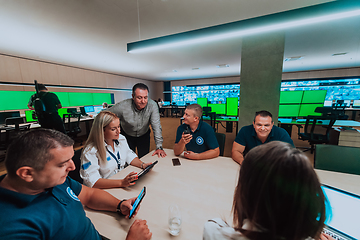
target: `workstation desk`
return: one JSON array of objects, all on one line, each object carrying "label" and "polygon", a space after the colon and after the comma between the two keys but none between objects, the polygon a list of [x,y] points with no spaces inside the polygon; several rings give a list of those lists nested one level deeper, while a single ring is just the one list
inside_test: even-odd
[{"label": "workstation desk", "polygon": [[[150,230],[153,234],[152,239],[160,240],[167,239],[191,240],[196,239],[202,239],[203,227],[207,220],[217,217],[224,218],[231,226],[232,222],[231,211],[234,191],[237,184],[240,166],[230,158],[226,157],[220,157],[208,160],[194,161],[179,157],[181,164],[180,166],[173,166],[171,159],[175,157],[172,149],[165,149],[168,157],[162,158],[151,156],[152,152],[143,157],[141,160],[147,162],[159,161],[150,172],[140,179],[134,186],[123,189],[112,189],[106,190],[119,199],[126,199],[137,196],[145,185],[147,192],[142,202],[138,214],[133,219],[129,220],[119,216],[115,213],[97,211],[86,209],[86,213],[101,234],[111,239],[125,239],[127,233],[129,228],[135,219],[142,219],[146,220]],[[360,176],[326,171],[320,170],[316,170],[321,182],[356,194],[360,194]],[[179,236],[175,237],[171,236],[168,231],[168,209],[171,204],[176,204],[180,207],[182,215],[182,227]],[[112,177],[113,179],[124,178],[129,172],[134,171],[139,172],[140,169],[130,166]]]}]

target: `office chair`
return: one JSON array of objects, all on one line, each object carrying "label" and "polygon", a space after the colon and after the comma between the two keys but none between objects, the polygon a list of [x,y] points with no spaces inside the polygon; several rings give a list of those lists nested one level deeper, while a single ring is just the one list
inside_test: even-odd
[{"label": "office chair", "polygon": [[[306,119],[305,125],[303,128],[301,125],[297,125],[298,129],[298,139],[305,141],[308,141],[311,147],[309,148],[304,148],[308,150],[304,151],[310,150],[312,154],[314,151],[314,144],[330,143],[329,142],[329,132],[336,120],[336,116],[313,116],[309,115]],[[320,127],[320,126],[324,128],[316,128],[316,126]],[[304,129],[302,133],[301,129]]]},{"label": "office chair", "polygon": [[[77,134],[81,132],[80,124],[80,120],[81,114],[77,113],[71,113],[69,114],[64,114],[63,117],[64,127],[65,125],[66,134],[76,141],[77,142],[79,142],[82,146],[82,141],[81,139],[77,139]],[[74,121],[70,121],[73,117]]]},{"label": "office chair", "polygon": [[332,105],[333,110],[336,115],[337,115],[337,119],[342,120],[346,120],[350,117],[349,116],[345,114],[346,103],[344,103],[344,100],[337,100],[335,104]]},{"label": "office chair", "polygon": [[75,180],[82,184],[83,182],[83,180],[80,175],[81,160],[80,160],[82,149],[79,149],[74,151],[74,155],[72,159],[75,165],[75,170],[69,172],[68,175],[70,177],[74,180]]},{"label": "office chair", "polygon": [[316,149],[314,157],[314,165],[315,169],[319,169],[323,170],[332,171],[351,174],[355,174],[360,175],[360,158],[359,160],[360,152],[360,148],[356,147],[341,146],[335,145],[323,145],[319,144],[321,145],[316,145],[315,149]]},{"label": "office chair", "polygon": [[210,125],[213,129],[215,133],[217,130],[215,126],[216,120],[216,113],[214,112],[203,112],[203,115],[201,116],[201,120],[204,121],[204,118],[202,117],[210,117]]},{"label": "office chair", "polygon": [[[5,120],[6,126],[7,124],[5,135],[5,140],[3,143],[5,144],[1,144],[1,148],[3,148],[7,149],[7,148],[10,144],[21,132],[30,130],[30,128],[31,124],[21,125],[21,126],[19,125],[25,123],[25,119],[22,117],[12,117],[10,118],[6,118]],[[11,127],[11,125],[16,125],[13,127]]]},{"label": "office chair", "polygon": [[171,117],[174,117],[175,114],[175,117],[181,116],[181,112],[178,106],[176,105],[171,105]]},{"label": "office chair", "polygon": [[220,154],[220,156],[223,156],[224,155],[224,151],[226,136],[224,133],[221,133],[215,132],[215,135],[219,144]]}]

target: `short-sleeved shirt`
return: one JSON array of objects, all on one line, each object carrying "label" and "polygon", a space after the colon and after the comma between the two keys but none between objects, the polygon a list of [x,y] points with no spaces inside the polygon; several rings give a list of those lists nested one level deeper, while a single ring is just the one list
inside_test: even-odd
[{"label": "short-sleeved shirt", "polygon": [[[77,196],[81,193],[82,185],[68,177],[64,183],[49,189],[46,191],[36,195],[30,195],[16,192],[0,187],[0,239],[4,240],[23,239],[49,239],[53,240],[74,239],[102,239],[94,227],[90,220],[86,216],[83,206]],[[0,181],[4,180],[5,175],[0,177]]]},{"label": "short-sleeved shirt", "polygon": [[[200,121],[198,126],[196,130],[195,131],[191,133],[193,138],[191,140],[187,145],[186,143],[186,149],[193,152],[197,153],[201,153],[209,150],[218,148],[219,146],[213,128],[207,123],[206,122]],[[187,124],[183,124],[179,126],[177,130],[176,139],[175,143],[178,143],[180,141],[183,132],[188,126]]]},{"label": "short-sleeved shirt", "polygon": [[[263,144],[258,138],[254,128],[253,125],[249,125],[241,128],[235,139],[235,142],[246,147],[243,153],[244,157],[248,151],[257,146]],[[294,144],[288,133],[283,129],[276,126],[273,126],[271,131],[268,137],[264,143],[267,143],[273,141],[281,141],[286,142],[294,146]]]},{"label": "short-sleeved shirt", "polygon": [[114,142],[114,147],[115,151],[113,151],[112,147],[104,142],[106,150],[106,162],[102,162],[98,153],[98,150],[94,147],[86,147],[82,154],[81,159],[81,164],[80,175],[83,179],[85,185],[91,187],[101,178],[108,178],[120,171],[125,167],[131,163],[133,159],[138,156],[129,148],[126,138],[120,134],[118,140]]},{"label": "short-sleeved shirt", "polygon": [[[58,108],[57,106],[61,103],[57,95],[51,92],[39,92],[39,96],[40,98],[43,102],[45,106],[46,112],[47,113],[56,113],[58,112]],[[28,105],[33,106],[36,98],[36,94],[33,94],[30,98]]]}]

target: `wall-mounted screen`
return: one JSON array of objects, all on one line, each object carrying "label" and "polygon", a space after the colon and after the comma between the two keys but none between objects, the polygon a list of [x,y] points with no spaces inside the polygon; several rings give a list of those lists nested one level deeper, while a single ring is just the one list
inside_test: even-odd
[{"label": "wall-mounted screen", "polygon": [[299,113],[299,117],[305,117],[309,115],[317,116],[321,116],[321,113],[316,113],[315,110],[318,107],[323,107],[323,104],[301,104]]},{"label": "wall-mounted screen", "polygon": [[198,104],[202,107],[207,107],[208,102],[207,104],[207,98],[197,98],[197,104]]},{"label": "wall-mounted screen", "polygon": [[327,92],[326,90],[311,90],[309,91],[304,91],[302,102],[303,103],[307,104],[308,103],[319,103],[323,104],[324,103]]},{"label": "wall-mounted screen", "polygon": [[299,116],[300,106],[302,105],[298,104],[289,104],[285,105],[280,105],[279,108],[279,113],[278,117],[297,117]]},{"label": "wall-mounted screen", "polygon": [[303,91],[281,91],[280,94],[280,104],[300,104],[302,100],[303,96]]},{"label": "wall-mounted screen", "polygon": [[238,99],[237,97],[235,98],[227,98],[226,101],[226,115],[229,116],[238,116]]}]

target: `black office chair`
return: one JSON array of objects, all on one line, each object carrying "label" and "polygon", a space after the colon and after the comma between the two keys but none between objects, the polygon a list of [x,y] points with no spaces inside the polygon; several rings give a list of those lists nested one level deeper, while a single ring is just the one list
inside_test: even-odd
[{"label": "black office chair", "polygon": [[[308,141],[311,147],[309,148],[304,148],[308,150],[304,151],[310,150],[312,154],[314,151],[314,145],[317,144],[329,143],[329,132],[336,120],[336,116],[313,116],[309,115],[306,119],[305,125],[303,128],[301,125],[297,125],[298,129],[298,139],[305,141]],[[301,132],[301,129],[303,129],[303,132]]]},{"label": "black office chair", "polygon": [[[82,144],[82,139],[78,139],[77,136],[77,134],[81,132],[80,124],[80,120],[81,114],[79,113],[71,113],[69,114],[64,114],[63,116],[63,120],[66,132],[66,134],[76,141],[80,143],[81,146]],[[72,120],[73,118],[73,122]]]},{"label": "black office chair", "polygon": [[346,120],[350,117],[349,116],[345,114],[346,102],[345,104],[344,100],[337,100],[335,104],[332,105],[333,111],[337,116],[337,119],[342,120]]},{"label": "black office chair", "polygon": [[215,126],[216,120],[216,113],[214,112],[206,112],[204,113],[203,111],[203,114],[201,118],[202,122],[203,121],[208,119],[204,119],[204,117],[209,117],[210,119],[210,125],[213,129],[215,133],[217,130]]},{"label": "black office chair", "polygon": [[174,117],[174,116],[176,117],[180,116],[181,118],[181,112],[178,106],[176,105],[171,105],[171,116]]},{"label": "black office chair", "polygon": [[68,175],[70,177],[74,180],[75,180],[82,184],[83,182],[83,180],[80,175],[81,161],[80,159],[81,155],[82,149],[81,149],[74,151],[74,155],[72,159],[75,165],[76,169],[72,171],[69,172]]},{"label": "black office chair", "polygon": [[[6,126],[5,139],[4,144],[0,144],[2,145],[1,148],[5,148],[6,149],[10,144],[21,132],[25,131],[29,131],[30,129],[31,124],[29,124],[19,125],[25,123],[25,119],[22,117],[12,117],[10,118],[6,118],[5,120]],[[11,126],[14,125],[14,127]]]},{"label": "black office chair", "polygon": [[224,133],[221,133],[215,132],[215,135],[219,144],[220,154],[220,156],[223,156],[224,155],[224,151],[226,136]]}]

